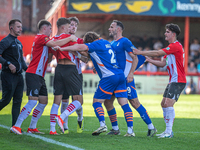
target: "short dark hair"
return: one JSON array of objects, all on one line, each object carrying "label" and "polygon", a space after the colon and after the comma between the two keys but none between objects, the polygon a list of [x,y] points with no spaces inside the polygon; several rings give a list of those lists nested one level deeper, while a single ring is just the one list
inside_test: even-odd
[{"label": "short dark hair", "polygon": [[178,37],[178,35],[179,35],[181,31],[179,26],[177,24],[169,23],[171,24],[166,24],[165,29],[167,29],[175,33],[176,33],[176,37]]},{"label": "short dark hair", "polygon": [[16,23],[14,22],[18,22],[23,23],[18,19],[13,19],[9,21],[9,29],[11,25],[12,26]]},{"label": "short dark hair", "polygon": [[62,17],[58,19],[57,22],[57,26],[58,28],[63,25],[68,24],[70,24],[70,20],[67,18]]},{"label": "short dark hair", "polygon": [[39,30],[40,30],[43,25],[51,26],[51,23],[48,21],[44,19],[43,19],[39,21],[37,26]]},{"label": "short dark hair", "polygon": [[83,38],[84,43],[90,43],[100,38],[100,35],[95,32],[90,31],[86,33]]},{"label": "short dark hair", "polygon": [[117,25],[117,26],[121,27],[122,31],[123,30],[125,29],[123,23],[122,22],[117,20],[113,20],[113,23],[114,21]]},{"label": "short dark hair", "polygon": [[75,16],[73,17],[69,17],[70,22],[71,21],[75,21],[79,26],[79,19]]}]

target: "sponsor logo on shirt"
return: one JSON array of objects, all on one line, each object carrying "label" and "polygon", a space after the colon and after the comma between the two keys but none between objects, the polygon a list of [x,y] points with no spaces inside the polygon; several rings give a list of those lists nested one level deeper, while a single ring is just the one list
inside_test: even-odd
[{"label": "sponsor logo on shirt", "polygon": [[131,46],[131,49],[137,49],[133,46]]},{"label": "sponsor logo on shirt", "polygon": [[105,47],[107,48],[111,48],[111,45],[110,44],[106,44]]},{"label": "sponsor logo on shirt", "polygon": [[166,50],[170,50],[170,47],[167,47]]},{"label": "sponsor logo on shirt", "polygon": [[118,42],[117,46],[119,46],[120,42]]},{"label": "sponsor logo on shirt", "polygon": [[114,65],[113,68],[120,68],[116,65]]}]

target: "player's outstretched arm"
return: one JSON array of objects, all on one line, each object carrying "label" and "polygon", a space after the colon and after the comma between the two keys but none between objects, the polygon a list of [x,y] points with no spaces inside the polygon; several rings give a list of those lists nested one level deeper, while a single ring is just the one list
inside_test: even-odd
[{"label": "player's outstretched arm", "polygon": [[63,39],[54,41],[55,40],[51,40],[46,43],[47,46],[49,47],[62,46],[71,41],[74,41],[72,42],[76,41],[76,36],[72,35],[68,37]]},{"label": "player's outstretched arm", "polygon": [[162,50],[157,50],[145,51],[141,51],[137,49],[133,49],[133,53],[137,55],[150,56],[155,56],[156,57],[166,55],[166,53]]},{"label": "player's outstretched arm", "polygon": [[59,48],[61,51],[84,51],[88,50],[88,47],[84,44],[76,44],[74,45],[65,47]]},{"label": "player's outstretched arm", "polygon": [[161,59],[161,61],[157,60],[154,60],[146,56],[146,62],[152,63],[154,65],[160,67],[164,67],[166,64],[166,59],[164,58]]}]

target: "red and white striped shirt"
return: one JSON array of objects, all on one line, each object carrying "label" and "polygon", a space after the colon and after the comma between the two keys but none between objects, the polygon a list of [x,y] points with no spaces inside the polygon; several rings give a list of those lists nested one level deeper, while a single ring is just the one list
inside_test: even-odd
[{"label": "red and white striped shirt", "polygon": [[[68,51],[64,51],[56,50],[58,51],[51,50],[51,51],[56,58],[58,62],[59,59],[68,59],[73,62],[75,61],[75,56],[71,53]],[[55,41],[57,40],[60,40],[68,37],[72,35],[63,33],[57,36],[55,36],[51,39]],[[65,47],[73,45],[78,43],[77,42],[73,42],[71,41],[62,46],[60,47]]]},{"label": "red and white striped shirt", "polygon": [[[80,60],[76,55],[75,58],[75,63],[79,74],[81,74],[82,73]],[[83,44],[83,39],[81,38],[77,38],[77,43],[79,44]]]},{"label": "red and white striped shirt", "polygon": [[43,34],[37,34],[33,42],[31,56],[31,61],[26,72],[29,73],[31,73],[39,75],[43,77],[45,76],[47,66],[48,62],[48,46],[47,48],[46,43],[50,40],[48,36]]},{"label": "red and white striped shirt", "polygon": [[166,57],[166,62],[169,75],[169,83],[174,82],[182,83],[186,83],[186,77],[184,69],[184,50],[180,42],[176,41],[175,42],[168,45],[168,47],[162,49],[167,55],[164,56],[165,59]]}]

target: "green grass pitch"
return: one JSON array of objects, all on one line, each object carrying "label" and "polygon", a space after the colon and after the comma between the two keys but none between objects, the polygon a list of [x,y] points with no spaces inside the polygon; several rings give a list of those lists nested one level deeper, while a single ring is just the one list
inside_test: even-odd
[{"label": "green grass pitch", "polygon": [[[92,105],[93,94],[84,94],[84,102],[83,106],[84,116],[84,131],[80,134],[76,133],[77,123],[77,116],[74,112],[69,118],[69,134],[65,135],[49,135],[50,123],[50,119],[49,115],[53,101],[53,95],[49,93],[49,102],[44,112],[37,125],[40,131],[45,132],[45,135],[31,134],[16,135],[8,131],[11,125],[11,103],[2,110],[0,112],[0,150],[7,150],[56,150],[70,149],[81,150],[83,149],[88,150],[141,150],[200,150],[200,95],[181,95],[178,102],[175,105],[175,110],[176,116],[173,128],[174,134],[174,138],[168,139],[158,139],[156,136],[151,138],[146,136],[147,132],[147,126],[140,117],[138,113],[131,107],[133,111],[133,119],[134,131],[137,137],[123,137],[127,130],[126,122],[123,116],[123,112],[116,100],[114,105],[115,105],[117,113],[119,127],[122,135],[109,136],[103,133],[98,136],[92,136],[91,133],[99,127],[99,123],[95,115]],[[162,95],[139,95],[139,100],[147,110],[150,117],[153,123],[160,133],[165,130],[165,125],[162,114],[160,103],[162,99]],[[30,123],[31,115],[22,123],[22,130],[26,131]],[[109,129],[111,129],[111,125],[106,111],[104,107],[106,123]],[[28,99],[24,92],[22,107],[27,103]],[[58,127],[57,130],[59,132]]]}]

